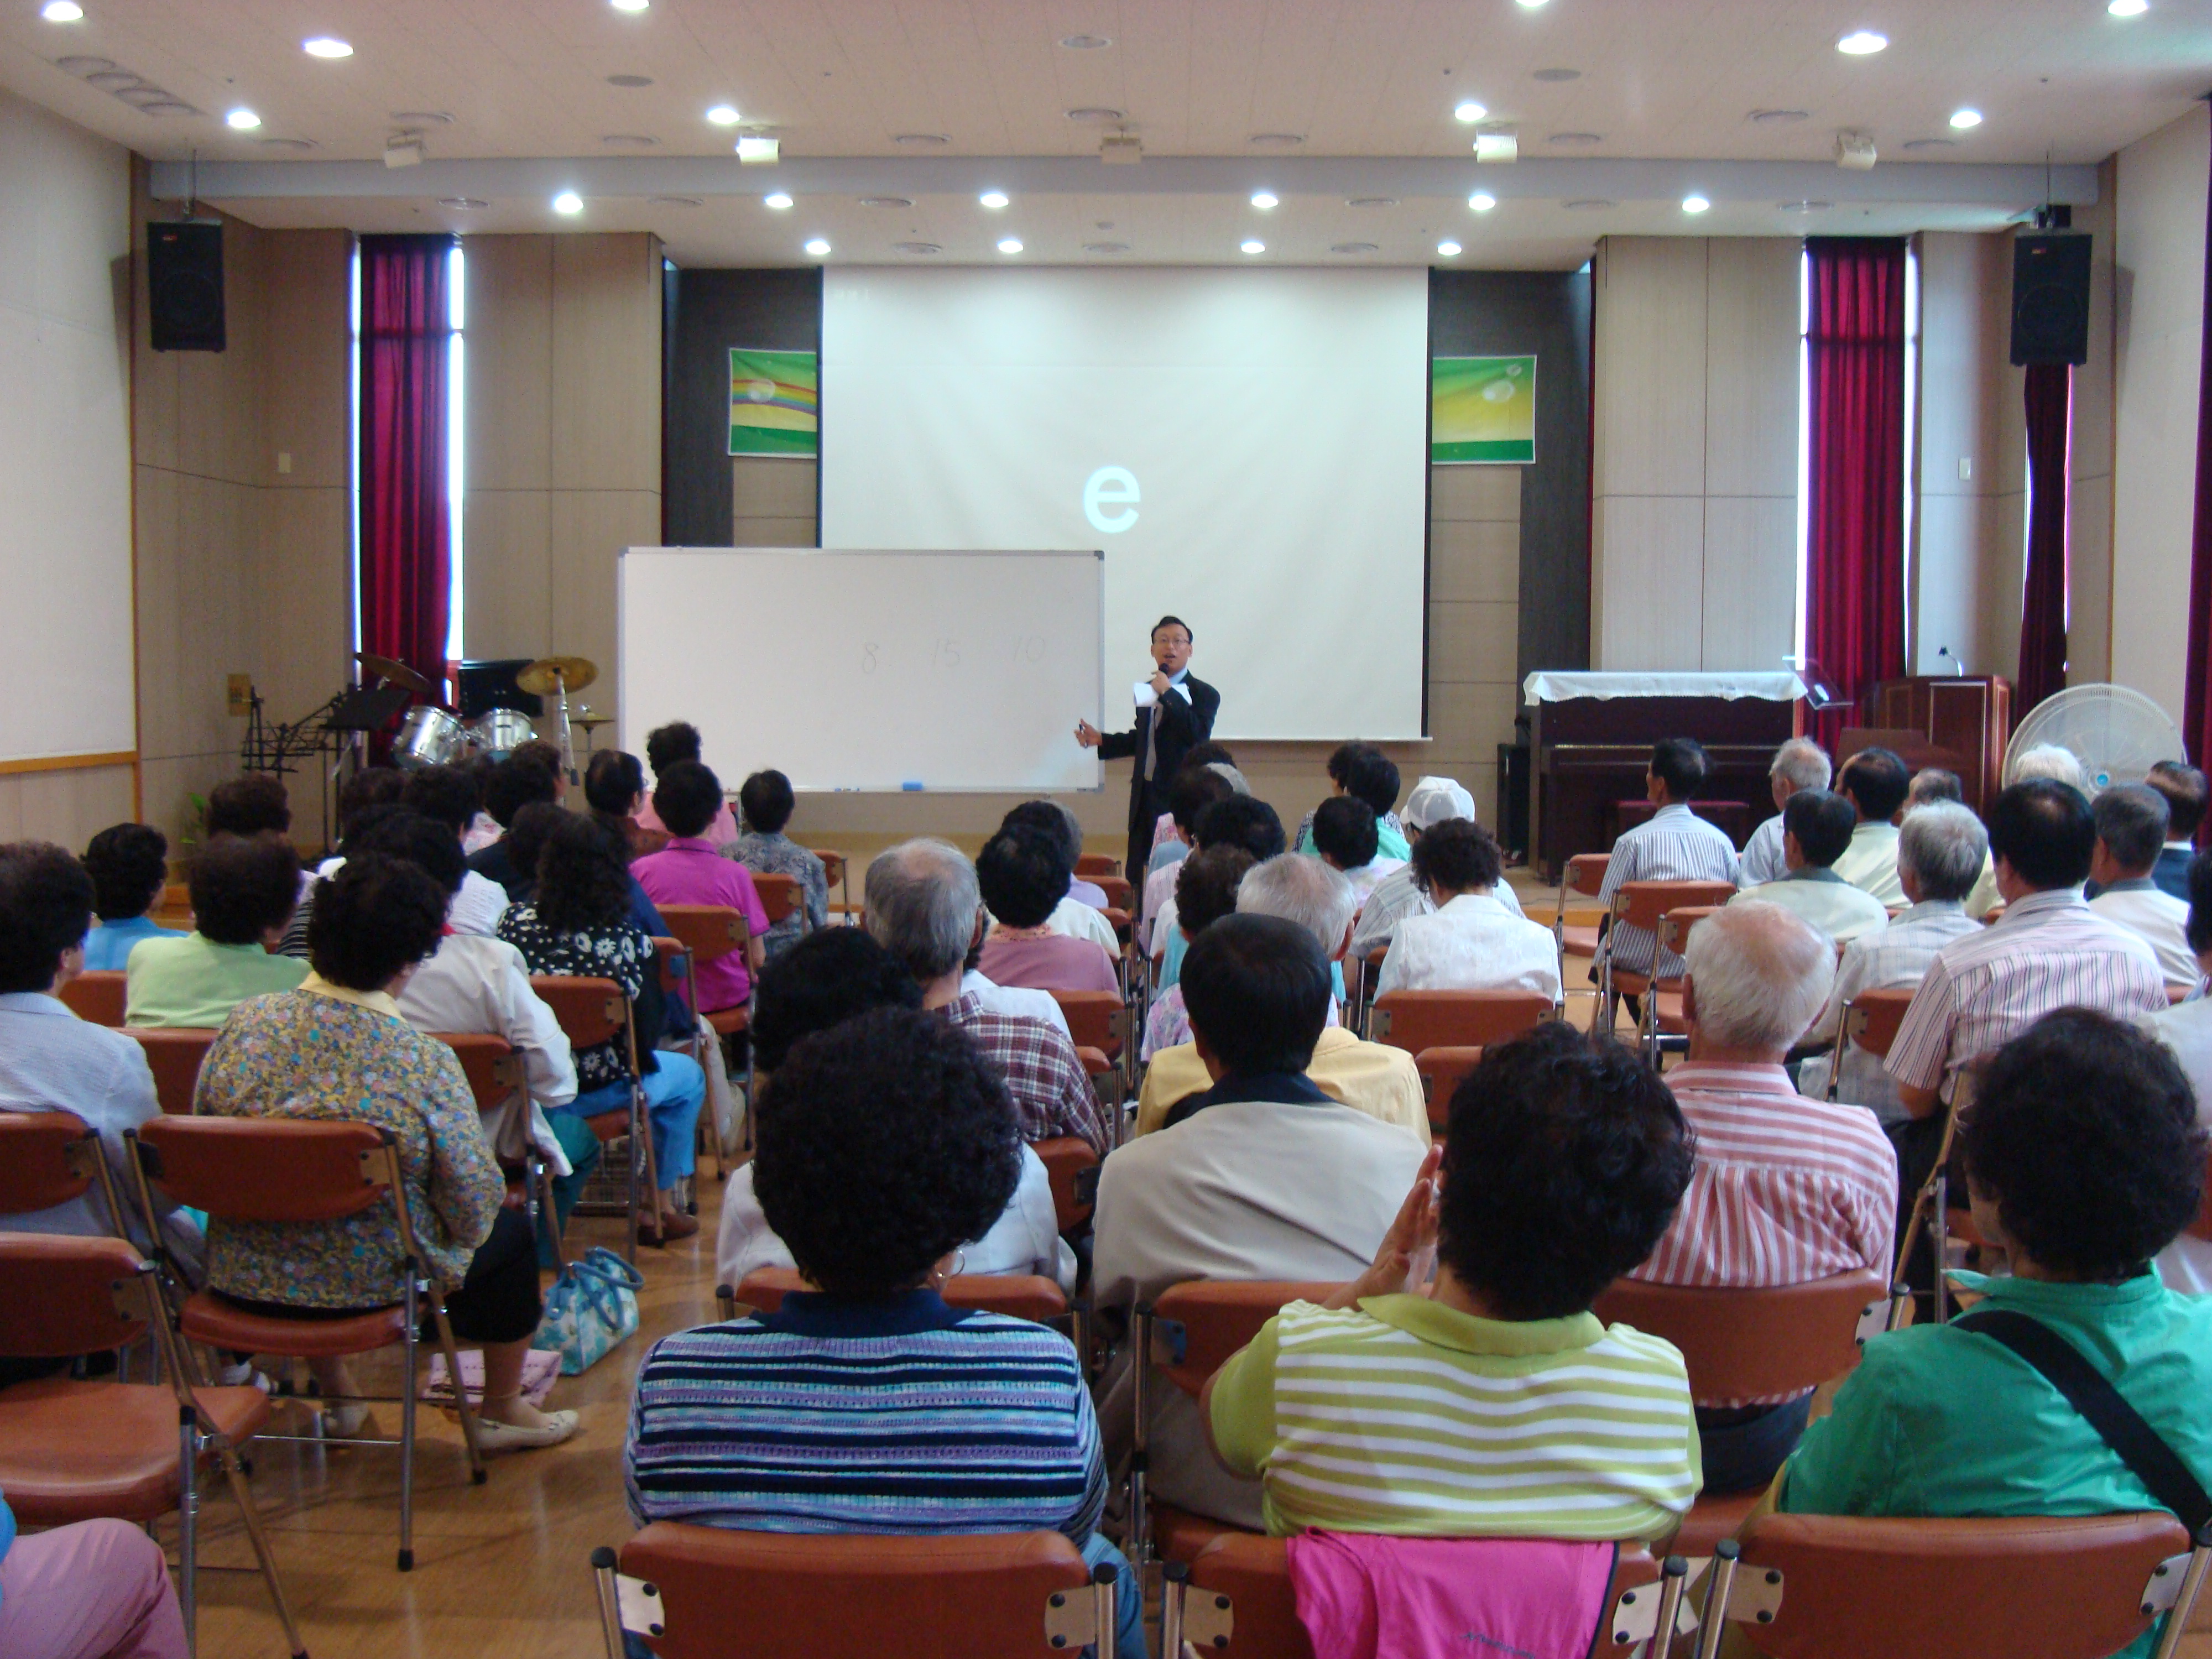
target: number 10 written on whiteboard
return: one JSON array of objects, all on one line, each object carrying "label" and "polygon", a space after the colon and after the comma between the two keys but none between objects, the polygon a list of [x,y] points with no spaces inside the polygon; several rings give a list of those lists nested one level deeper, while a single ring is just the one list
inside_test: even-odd
[{"label": "number 10 written on whiteboard", "polygon": [[[1016,636],[1010,641],[1008,661],[1014,665],[1042,663],[1049,648],[1045,636],[1031,635]],[[959,669],[963,661],[961,641],[955,638],[939,638],[933,642],[931,665],[949,672]],[[864,675],[876,674],[882,659],[882,648],[878,642],[865,642],[860,648],[860,668]]]}]

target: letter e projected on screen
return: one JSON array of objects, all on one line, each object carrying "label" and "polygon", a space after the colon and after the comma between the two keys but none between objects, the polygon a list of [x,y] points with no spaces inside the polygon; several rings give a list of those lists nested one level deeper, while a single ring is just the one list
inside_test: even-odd
[{"label": "letter e projected on screen", "polygon": [[[1124,532],[1135,524],[1139,514],[1133,508],[1141,499],[1139,487],[1132,471],[1117,465],[1099,468],[1085,482],[1082,497],[1084,511],[1090,524],[1101,533],[1114,534]],[[1114,507],[1124,508],[1117,512],[1103,510]]]}]

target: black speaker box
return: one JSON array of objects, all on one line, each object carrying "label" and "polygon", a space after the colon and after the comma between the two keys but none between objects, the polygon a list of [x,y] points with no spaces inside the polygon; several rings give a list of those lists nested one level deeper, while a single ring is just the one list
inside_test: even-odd
[{"label": "black speaker box", "polygon": [[149,282],[151,344],[155,351],[188,350],[223,351],[227,345],[221,228],[220,222],[155,222],[149,225]]},{"label": "black speaker box", "polygon": [[2010,359],[2014,365],[2064,363],[2078,366],[2087,362],[2093,236],[2069,233],[2021,234],[2015,237]]}]

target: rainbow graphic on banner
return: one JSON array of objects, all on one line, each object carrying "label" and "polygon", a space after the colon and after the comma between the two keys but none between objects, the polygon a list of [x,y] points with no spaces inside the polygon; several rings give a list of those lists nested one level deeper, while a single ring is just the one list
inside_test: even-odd
[{"label": "rainbow graphic on banner", "polygon": [[1432,360],[1431,464],[1531,464],[1534,461],[1536,356],[1440,356]]},{"label": "rainbow graphic on banner", "polygon": [[730,420],[729,455],[813,457],[819,452],[817,358],[814,352],[731,349],[730,353]]}]

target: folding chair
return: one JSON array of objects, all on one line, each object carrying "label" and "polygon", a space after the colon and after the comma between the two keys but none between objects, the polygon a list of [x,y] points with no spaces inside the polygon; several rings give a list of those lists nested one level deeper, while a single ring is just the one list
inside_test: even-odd
[{"label": "folding chair", "polygon": [[58,999],[82,1019],[97,1024],[117,1028],[124,1026],[126,1002],[126,974],[121,970],[92,970],[84,972],[64,983],[57,994]]},{"label": "folding chair", "polygon": [[1101,1158],[1085,1140],[1070,1135],[1032,1143],[1031,1149],[1044,1164],[1052,1188],[1058,1230],[1063,1236],[1076,1231],[1088,1223],[1092,1212],[1097,1178],[1093,1172],[1101,1167]]},{"label": "folding chair", "polygon": [[[30,1215],[86,1199],[96,1189],[110,1236],[137,1247],[129,1237],[128,1224],[136,1212],[125,1207],[98,1134],[76,1113],[58,1109],[0,1112],[0,1231],[6,1231],[8,1218]],[[161,1254],[161,1235],[149,1233],[157,1259]],[[149,1346],[157,1360],[164,1352],[157,1341]]]},{"label": "folding chair", "polygon": [[1119,878],[1122,875],[1121,861],[1109,855],[1092,854],[1084,854],[1078,856],[1073,872],[1077,877],[1103,884],[1102,878]]},{"label": "folding chair", "polygon": [[816,848],[806,849],[823,864],[826,886],[837,886],[841,890],[841,902],[836,907],[845,921],[851,921],[852,907],[849,884],[849,860],[845,854],[830,849]]},{"label": "folding chair", "polygon": [[[1731,883],[1700,881],[1633,881],[1622,884],[1613,896],[1610,923],[1616,934],[1622,927],[1633,927],[1656,936],[1663,917],[1671,910],[1686,907],[1717,907],[1727,903],[1737,890]],[[1644,997],[1654,987],[1653,975],[1615,968],[1610,939],[1601,961],[1599,1030],[1612,1030],[1618,1000],[1624,996]],[[1680,992],[1680,974],[1661,976],[1659,985]],[[1656,970],[1666,952],[1660,947],[1652,965]]]},{"label": "folding chair", "polygon": [[1050,993],[1066,1018],[1072,1042],[1079,1048],[1093,1048],[1117,1066],[1121,1090],[1127,1091],[1135,1086],[1131,1072],[1135,1045],[1129,1042],[1132,1026],[1129,1006],[1118,994],[1101,991],[1073,992],[1055,990]]},{"label": "folding chair", "polygon": [[179,1597],[187,1632],[196,1646],[198,1473],[210,1455],[218,1462],[239,1507],[292,1655],[306,1654],[238,1455],[272,1415],[271,1402],[257,1387],[196,1387],[173,1337],[155,1266],[125,1239],[0,1233],[0,1352],[21,1358],[57,1359],[130,1346],[149,1336],[164,1359],[169,1382],[74,1381],[64,1376],[23,1383],[0,1392],[0,1486],[20,1523],[49,1528],[105,1517],[144,1525],[173,1511],[179,1518]]},{"label": "folding chair", "polygon": [[1422,1050],[1415,1057],[1417,1069],[1422,1078],[1432,1136],[1442,1139],[1447,1128],[1450,1103],[1461,1083],[1480,1065],[1485,1048],[1481,1046],[1437,1046]]},{"label": "folding chair", "polygon": [[1844,1005],[1841,1012],[1841,1027],[1829,1074],[1826,1099],[1837,1101],[1843,1053],[1854,1045],[1878,1060],[1887,1058],[1917,990],[1916,987],[1863,990]]},{"label": "folding chair", "polygon": [[1950,1235],[1948,1172],[1960,1124],[1970,1109],[1982,1059],[1961,1066],[1952,1080],[1952,1097],[1947,1107],[1939,1102],[1936,1109],[1945,1112],[1943,1126],[1933,1167],[1917,1191],[1905,1223],[1900,1232],[1892,1278],[1893,1291],[1890,1328],[1901,1327],[1911,1297],[1906,1289],[1906,1270],[1923,1226],[1931,1255],[1931,1295],[1935,1322],[1948,1323],[1949,1296],[1945,1277],[1946,1246]]},{"label": "folding chair", "polygon": [[1116,1577],[1112,1566],[1087,1567],[1073,1544],[1056,1531],[971,1535],[790,1534],[657,1522],[640,1532],[619,1553],[605,1546],[592,1553],[607,1659],[624,1659],[624,1632],[648,1639],[659,1659],[727,1659],[739,1643],[747,1659],[945,1659],[1091,1650],[1102,1659],[1115,1659]]},{"label": "folding chair", "polygon": [[[605,1148],[628,1139],[625,1258],[635,1267],[638,1233],[641,1225],[639,1180],[640,1164],[644,1166],[649,1199],[658,1213],[657,1164],[652,1148],[635,1039],[634,1010],[616,981],[600,977],[532,975],[531,988],[552,1011],[575,1052],[619,1039],[625,1042],[632,1081],[628,1114],[605,1113],[583,1119]],[[603,1213],[602,1206],[578,1205],[579,1212]]]},{"label": "folding chair", "polygon": [[[1790,1286],[1752,1289],[1672,1286],[1622,1278],[1598,1297],[1593,1310],[1601,1320],[1664,1338],[1682,1352],[1693,1399],[1753,1399],[1799,1394],[1842,1376],[1855,1368],[1864,1339],[1885,1328],[1890,1287],[1880,1273],[1861,1271]],[[1763,1493],[1754,1492],[1703,1496],[1692,1507],[1675,1540],[1675,1548],[1688,1556],[1709,1555],[1717,1540],[1733,1534]]]},{"label": "folding chair", "polygon": [[[1189,1650],[1218,1656],[1218,1659],[1313,1659],[1313,1649],[1297,1612],[1288,1566],[1287,1540],[1231,1531],[1208,1542],[1189,1562],[1170,1560],[1164,1568],[1161,1652],[1177,1656]],[[1657,1629],[1662,1597],[1646,1593],[1662,1577],[1660,1568],[1642,1545],[1620,1545],[1601,1608],[1601,1620],[1590,1644],[1592,1653],[1622,1650],[1613,1638],[1622,1628]],[[1650,1620],[1639,1626],[1633,1615],[1645,1601],[1652,1607]]]},{"label": "folding chair", "polygon": [[1196,1281],[1172,1285],[1156,1300],[1135,1305],[1132,1348],[1134,1367],[1134,1440],[1130,1477],[1129,1554],[1133,1562],[1161,1558],[1189,1561],[1212,1538],[1237,1530],[1149,1499],[1146,1489],[1153,1366],[1158,1367],[1169,1382],[1195,1399],[1219,1365],[1254,1339],[1262,1326],[1288,1302],[1322,1300],[1340,1287],[1332,1281]]},{"label": "folding chair", "polygon": [[[1571,957],[1595,961],[1603,928],[1595,921],[1570,921],[1567,902],[1570,895],[1594,900],[1599,897],[1612,855],[1606,853],[1577,854],[1570,858],[1561,872],[1559,900],[1553,928],[1560,951],[1562,986],[1568,986],[1567,961]],[[1595,996],[1595,988],[1574,988],[1589,990]]]},{"label": "folding chair", "polygon": [[749,872],[771,928],[795,913],[801,916],[803,929],[805,920],[805,890],[799,878],[791,876]]},{"label": "folding chair", "polygon": [[1132,915],[1136,911],[1138,894],[1131,882],[1115,873],[1102,872],[1081,877],[1099,887],[1105,895],[1108,908]]},{"label": "folding chair", "polygon": [[1717,1560],[1708,1613],[1698,1654],[1717,1652],[1723,1621],[1738,1623],[1752,1646],[1778,1659],[2095,1659],[2125,1650],[2164,1617],[2158,1659],[2173,1659],[2212,1561],[2212,1540],[2194,1544],[2172,1515],[2160,1511],[2068,1518],[1877,1519],[1772,1513],[1748,1522],[1740,1537],[1741,1564]]},{"label": "folding chair", "polygon": [[1369,1015],[1369,1040],[1399,1048],[1417,1055],[1425,1049],[1441,1047],[1476,1047],[1504,1042],[1557,1015],[1559,1006],[1543,993],[1500,990],[1396,990],[1376,998]]},{"label": "folding chair", "polygon": [[[128,1133],[142,1212],[152,1225],[151,1184],[157,1183],[173,1199],[229,1224],[334,1222],[388,1203],[404,1255],[392,1303],[368,1313],[331,1319],[269,1314],[249,1310],[213,1291],[202,1290],[185,1299],[176,1328],[183,1339],[221,1349],[301,1358],[338,1358],[399,1346],[404,1349],[398,1571],[411,1571],[419,1310],[426,1301],[451,1377],[473,1483],[488,1478],[477,1440],[477,1414],[458,1382],[462,1374],[443,1297],[416,1236],[404,1197],[398,1140],[390,1130],[359,1122],[222,1117],[161,1118]],[[338,1443],[393,1444],[382,1438]]]},{"label": "folding chair", "polygon": [[1082,1044],[1076,1048],[1077,1056],[1091,1084],[1095,1094],[1100,1094],[1107,1109],[1110,1133],[1109,1151],[1124,1139],[1129,1094],[1121,1068],[1100,1048]]},{"label": "folding chair", "polygon": [[[659,907],[664,921],[690,956],[691,1006],[700,1023],[722,1041],[749,1030],[756,983],[743,1006],[710,1011],[700,1009],[696,996],[696,969],[733,953],[744,957],[751,943],[748,921],[740,911],[725,906],[671,905]],[[744,1089],[750,1117],[755,1083],[750,1042],[748,1046]]]},{"label": "folding chair", "polygon": [[159,1105],[164,1115],[191,1115],[198,1079],[208,1051],[218,1033],[216,1030],[202,1028],[125,1028],[125,1034],[137,1040],[144,1051],[154,1078]]},{"label": "folding chair", "polygon": [[[946,1279],[939,1293],[949,1306],[972,1310],[995,1312],[1042,1324],[1067,1316],[1070,1305],[1054,1280],[1034,1275],[958,1274]],[[747,1274],[733,1292],[734,1304],[768,1314],[777,1312],[786,1294],[806,1289],[804,1279],[795,1269],[762,1268]]]},{"label": "folding chair", "polygon": [[[481,1118],[512,1109],[522,1111],[526,1127],[532,1109],[526,1091],[526,1073],[521,1054],[503,1037],[489,1034],[428,1033],[453,1049],[466,1076]],[[550,1242],[556,1271],[566,1264],[549,1166],[540,1156],[526,1156],[525,1174],[546,1237]]]},{"label": "folding chair", "polygon": [[[1656,1065],[1663,1051],[1686,1049],[1687,1037],[1683,988],[1687,975],[1656,980],[1644,1000],[1643,1017],[1639,1025],[1639,1041]],[[1659,918],[1657,931],[1660,951],[1680,957],[1694,925],[1725,908],[1718,903],[1675,906]]]},{"label": "folding chair", "polygon": [[1382,968],[1388,955],[1388,945],[1376,947],[1359,958],[1346,958],[1351,964],[1351,975],[1347,982],[1346,1024],[1364,1038],[1371,1040],[1371,1010]]}]

